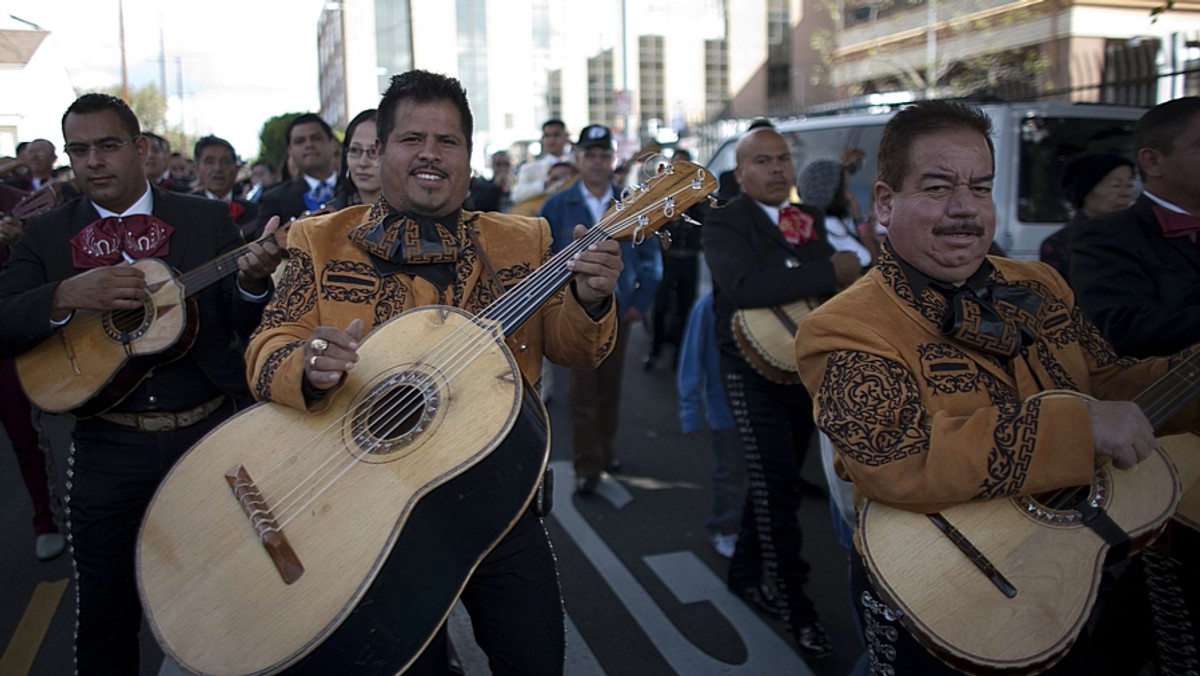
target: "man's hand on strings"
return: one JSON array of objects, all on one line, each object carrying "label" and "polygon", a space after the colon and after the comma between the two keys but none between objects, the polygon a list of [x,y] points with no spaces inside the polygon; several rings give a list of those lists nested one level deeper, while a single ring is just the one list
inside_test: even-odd
[{"label": "man's hand on strings", "polygon": [[[618,278],[623,268],[620,245],[616,240],[606,239],[590,245],[566,264],[567,269],[576,273],[573,281],[575,294],[585,309],[594,310],[600,307],[615,291]],[[582,225],[577,225],[573,233],[576,240],[582,237],[589,231]]]},{"label": "man's hand on strings", "polygon": [[[248,293],[258,295],[266,292],[269,288],[268,280],[278,266],[282,259],[282,248],[273,241],[269,240],[264,243],[250,243],[247,247],[247,251],[237,259],[238,271],[237,275],[239,286]],[[268,222],[262,234],[267,235],[275,233],[279,228],[280,222],[278,216],[273,216]]]}]

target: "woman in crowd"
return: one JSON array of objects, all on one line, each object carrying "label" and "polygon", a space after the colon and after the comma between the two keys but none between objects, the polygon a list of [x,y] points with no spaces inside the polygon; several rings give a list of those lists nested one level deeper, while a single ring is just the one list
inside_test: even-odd
[{"label": "woman in crowd", "polygon": [[353,118],[346,130],[342,153],[342,168],[339,175],[336,194],[329,206],[336,209],[358,204],[372,204],[377,201],[381,193],[379,170],[380,164],[376,146],[377,133],[376,128],[376,109],[369,109],[361,112]]}]

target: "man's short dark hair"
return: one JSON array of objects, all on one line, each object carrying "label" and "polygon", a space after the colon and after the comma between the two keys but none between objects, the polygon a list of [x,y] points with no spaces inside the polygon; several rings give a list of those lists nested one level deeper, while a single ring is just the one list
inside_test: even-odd
[{"label": "man's short dark hair", "polygon": [[285,138],[288,145],[293,141],[291,135],[294,128],[300,124],[311,123],[316,123],[321,127],[327,137],[331,139],[335,137],[331,126],[318,115],[314,113],[304,113],[292,119],[287,125]]},{"label": "man's short dark hair", "polygon": [[1162,103],[1152,108],[1141,117],[1134,127],[1133,138],[1135,153],[1143,148],[1151,148],[1168,156],[1172,153],[1174,139],[1183,133],[1193,117],[1200,112],[1200,97],[1190,96],[1176,99]]},{"label": "man's short dark hair", "polygon": [[565,132],[566,126],[564,121],[560,119],[556,118],[551,118],[543,123],[541,128],[544,133],[547,128],[553,126],[557,126],[562,127]]},{"label": "man's short dark hair", "polygon": [[209,135],[202,138],[197,141],[194,147],[193,159],[199,159],[203,150],[213,146],[219,146],[228,150],[234,162],[238,162],[238,157],[231,143],[224,139],[213,135]]},{"label": "man's short dark hair", "polygon": [[143,132],[142,135],[149,139],[153,143],[157,143],[163,150],[165,154],[170,154],[170,142],[165,138],[152,132]]},{"label": "man's short dark hair", "polygon": [[70,114],[90,114],[111,110],[116,113],[124,130],[133,138],[141,135],[140,125],[136,116],[127,104],[121,99],[103,93],[88,93],[77,98],[65,112],[62,119],[62,126],[65,137],[65,126],[67,118]]},{"label": "man's short dark hair", "polygon": [[268,160],[264,159],[260,159],[252,164],[251,167],[252,168],[260,166],[265,166],[270,174],[274,174],[276,171],[275,166]]},{"label": "man's short dark hair", "polygon": [[963,130],[979,132],[986,139],[994,168],[995,162],[995,148],[991,137],[992,127],[990,118],[978,108],[960,103],[941,101],[925,101],[906,108],[897,113],[885,126],[878,151],[878,180],[888,185],[894,190],[901,190],[908,173],[911,149],[918,138],[937,132]]},{"label": "man's short dark hair", "polygon": [[414,70],[392,77],[390,84],[381,101],[378,109],[377,130],[381,148],[386,146],[394,123],[395,110],[401,102],[410,101],[421,103],[428,103],[445,100],[454,104],[460,113],[461,129],[466,139],[468,155],[473,148],[473,119],[466,92],[458,80],[445,75],[421,70]]},{"label": "man's short dark hair", "polygon": [[30,141],[22,141],[17,144],[15,150],[16,153],[19,154],[29,145]]},{"label": "man's short dark hair", "polygon": [[770,119],[761,117],[753,119],[747,128],[747,131],[750,131],[761,128],[776,129],[774,124]]}]

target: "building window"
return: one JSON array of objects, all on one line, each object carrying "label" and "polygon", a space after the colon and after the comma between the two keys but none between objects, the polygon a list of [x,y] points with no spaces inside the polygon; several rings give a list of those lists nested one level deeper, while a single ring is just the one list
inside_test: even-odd
[{"label": "building window", "polygon": [[791,99],[791,63],[792,41],[789,0],[768,0],[767,11],[767,97],[769,107],[785,106],[789,104]]},{"label": "building window", "polygon": [[615,126],[616,116],[616,107],[614,83],[614,50],[610,48],[588,59],[588,118],[590,123],[600,123],[611,127]]},{"label": "building window", "polygon": [[547,118],[562,119],[562,69],[556,69],[548,72],[547,83],[546,102],[548,114]]},{"label": "building window", "polygon": [[639,108],[643,129],[646,129],[651,119],[657,119],[660,127],[667,119],[665,95],[664,60],[664,38],[660,36],[639,36]]},{"label": "building window", "polygon": [[717,39],[705,40],[705,87],[706,113],[709,118],[725,116],[729,102],[729,68],[728,41],[723,39]]},{"label": "building window", "polygon": [[1111,39],[1106,42],[1104,73],[1100,99],[1102,103],[1149,107],[1157,103],[1157,70],[1156,59],[1162,43],[1157,39],[1145,38],[1136,40]]}]

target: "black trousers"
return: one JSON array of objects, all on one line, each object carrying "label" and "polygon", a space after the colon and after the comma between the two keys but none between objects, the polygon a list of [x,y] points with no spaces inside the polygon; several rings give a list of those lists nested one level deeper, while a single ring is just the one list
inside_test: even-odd
[{"label": "black trousers", "polygon": [[[563,674],[565,654],[564,616],[556,566],[548,537],[540,519],[527,510],[510,532],[484,559],[472,575],[461,597],[464,606],[470,616],[476,642],[488,657],[491,672],[497,676],[557,676]],[[448,674],[447,649],[447,629],[443,626],[422,654],[404,674],[408,676],[440,676]]]},{"label": "black trousers", "polygon": [[77,618],[75,648],[77,674],[137,674],[139,670],[138,635],[143,614],[136,587],[135,560],[136,538],[146,507],[166,473],[186,450],[233,412],[235,404],[228,399],[220,409],[196,425],[166,433],[147,433],[98,419],[81,420],[76,426],[68,480],[68,525],[76,575]]},{"label": "black trousers", "polygon": [[772,382],[757,373],[742,357],[722,353],[720,366],[730,407],[739,429],[745,451],[748,489],[737,546],[729,568],[728,581],[731,590],[755,586],[765,577],[775,581],[777,594],[788,612],[789,625],[794,629],[816,620],[815,608],[803,589],[809,575],[809,565],[801,556],[802,536],[797,514],[801,501],[800,470],[815,429],[811,399],[802,385],[783,385]]}]

